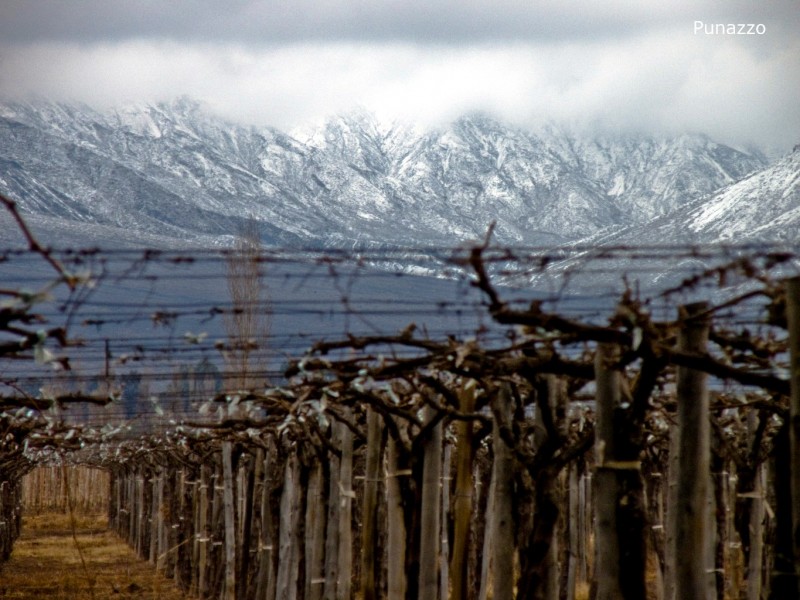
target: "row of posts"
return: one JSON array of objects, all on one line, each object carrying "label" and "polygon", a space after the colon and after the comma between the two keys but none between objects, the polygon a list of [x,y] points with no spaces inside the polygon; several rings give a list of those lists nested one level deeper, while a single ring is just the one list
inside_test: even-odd
[{"label": "row of posts", "polygon": [[[670,444],[670,470],[676,477],[670,476],[667,506],[667,530],[663,599],[716,598],[710,487],[710,468],[711,444],[707,374],[700,370],[677,367],[677,421]],[[619,430],[618,410],[621,404],[620,375],[612,366],[618,359],[619,349],[612,344],[599,344],[596,356],[596,486],[595,491],[597,600],[648,597],[642,579],[628,574],[644,572],[646,551],[639,536],[630,537],[627,525],[643,516],[642,506],[636,506],[630,491],[639,479],[639,458],[620,449],[628,432]],[[776,443],[776,475],[777,533],[770,598],[781,599],[800,598],[800,277],[786,281],[786,314],[789,333],[790,386],[789,427],[784,429],[788,435]],[[678,345],[680,351],[701,355],[707,352],[710,323],[707,302],[682,306]],[[639,547],[630,548],[632,539]]]},{"label": "row of posts", "polygon": [[[204,598],[296,598],[299,571],[305,570],[307,598],[352,598],[351,573],[359,572],[361,593],[366,600],[377,596],[377,542],[383,540],[387,557],[386,587],[390,598],[404,598],[407,584],[401,574],[407,533],[392,473],[399,474],[390,439],[384,456],[387,477],[381,477],[380,416],[369,411],[361,504],[361,540],[353,540],[353,439],[350,430],[338,423],[337,444],[343,450],[327,480],[332,489],[322,490],[319,469],[302,470],[297,456],[284,456],[281,463],[270,464],[272,453],[256,452],[250,458],[234,457],[233,442],[223,441],[212,463],[189,468],[163,465],[145,470],[116,470],[111,480],[111,524],[133,547],[181,585]],[[599,600],[646,598],[643,579],[628,573],[644,573],[647,552],[640,536],[629,534],[645,527],[640,457],[619,424],[620,407],[624,405],[620,372],[614,368],[620,351],[612,344],[600,344],[595,357],[596,401],[595,479],[592,502],[595,519],[595,597]],[[671,444],[670,487],[667,492],[664,599],[709,598],[714,595],[710,493],[710,430],[707,374],[694,368],[677,368],[677,424]],[[450,444],[443,444],[441,426],[431,429],[431,439],[426,443],[421,493],[418,598],[468,598],[465,554],[470,533],[476,477],[459,475],[470,468],[470,456],[459,451],[470,446],[471,427],[463,421],[456,423],[455,498],[449,498],[451,485],[440,485],[450,473]],[[771,592],[771,598],[799,598],[800,590],[797,566],[800,561],[800,280],[788,280],[787,291],[791,392],[788,429],[777,447],[777,536]],[[705,302],[682,307],[679,350],[700,356],[706,352],[710,323]],[[493,481],[495,502],[485,514],[495,536],[513,537],[510,498],[509,479]],[[510,597],[514,592],[514,546],[498,543],[493,559],[495,597]],[[18,527],[18,513],[7,511],[19,504],[19,489],[6,481],[0,487],[3,528]],[[500,437],[495,438],[494,472],[504,472],[503,462],[513,461]],[[447,507],[452,507],[453,537],[429,533],[443,531]],[[379,510],[379,481],[384,481],[384,507]],[[464,393],[462,411],[471,412],[470,395]],[[430,558],[451,555],[450,562]],[[384,532],[378,524],[379,514],[383,518]],[[354,549],[361,559],[353,564]]]}]

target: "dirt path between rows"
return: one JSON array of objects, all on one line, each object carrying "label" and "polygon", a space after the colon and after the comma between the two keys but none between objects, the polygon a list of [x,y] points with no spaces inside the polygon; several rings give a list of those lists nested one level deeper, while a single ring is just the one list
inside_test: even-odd
[{"label": "dirt path between rows", "polygon": [[75,537],[68,517],[64,515],[39,515],[24,519],[23,533],[16,542],[10,560],[0,567],[0,599],[105,600],[122,600],[134,598],[141,600],[177,600],[189,597],[177,589],[171,581],[156,573],[153,566],[139,559],[129,547],[107,528],[104,517],[78,517],[75,521]]}]

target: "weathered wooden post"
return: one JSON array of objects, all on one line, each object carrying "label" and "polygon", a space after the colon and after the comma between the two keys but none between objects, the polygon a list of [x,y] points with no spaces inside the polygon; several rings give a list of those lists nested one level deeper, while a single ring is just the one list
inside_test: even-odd
[{"label": "weathered wooden post", "polygon": [[207,570],[208,552],[211,536],[208,530],[208,507],[209,485],[209,467],[206,465],[202,465],[198,493],[199,493],[198,510],[198,522],[196,538],[197,542],[197,564],[198,576],[197,593],[200,598],[205,598],[207,595]]},{"label": "weathered wooden post", "polygon": [[127,470],[127,506],[129,511],[128,518],[127,539],[129,544],[134,548],[136,547],[136,536],[135,532],[136,522],[136,515],[137,511],[136,507],[135,496],[137,481],[138,477],[134,469]]},{"label": "weathered wooden post", "polygon": [[[472,473],[473,451],[472,445],[473,433],[473,423],[467,419],[456,423],[457,438],[456,473],[456,482],[454,508],[454,521],[453,554],[451,564],[451,599],[456,600],[466,600],[468,589],[468,551],[470,520],[472,510],[473,482]],[[474,380],[469,380],[463,384],[459,391],[460,411],[466,414],[474,411],[476,395]]]},{"label": "weathered wooden post", "polygon": [[573,463],[568,468],[568,484],[567,488],[568,500],[568,561],[566,583],[566,600],[575,600],[575,595],[579,562],[580,530],[580,500],[579,469],[577,464]]},{"label": "weathered wooden post", "polygon": [[110,471],[110,493],[108,509],[108,518],[109,528],[119,534],[119,523],[121,504],[121,489],[119,483],[118,473],[115,471]]},{"label": "weathered wooden post", "polygon": [[275,457],[277,451],[273,440],[269,438],[266,452],[259,450],[257,460],[263,463],[263,472],[260,502],[261,529],[259,539],[259,547],[258,558],[259,562],[255,590],[255,597],[260,599],[275,600],[275,576],[273,556],[275,552],[273,546],[277,545],[273,529],[270,501],[270,491],[271,474]]},{"label": "weathered wooden post", "polygon": [[763,577],[762,571],[764,534],[764,522],[765,505],[764,498],[765,488],[764,481],[765,469],[763,464],[757,468],[753,503],[750,516],[750,549],[749,562],[747,566],[747,600],[759,600],[761,597]]},{"label": "weathered wooden post", "polygon": [[387,467],[386,480],[387,530],[387,600],[405,600],[407,585],[405,568],[406,533],[399,480],[397,453],[396,442],[390,434],[387,443],[386,463]]},{"label": "weathered wooden post", "polygon": [[[340,457],[332,453],[330,457],[330,475],[328,485],[328,512],[326,522],[326,534],[324,567],[325,579],[323,600],[337,600],[338,567],[339,527],[340,495]],[[332,436],[331,443],[335,446],[341,446],[341,426],[338,422],[332,425]]]},{"label": "weathered wooden post", "polygon": [[[512,502],[514,473],[514,460],[512,451],[501,436],[499,424],[495,420],[493,434],[493,445],[494,449],[492,515],[491,514],[492,530],[487,532],[492,538],[493,599],[513,598],[515,537]],[[504,415],[506,424],[511,422],[511,396],[507,386],[501,387],[493,400],[496,404],[495,413]]]},{"label": "weathered wooden post", "polygon": [[177,536],[176,546],[175,550],[176,554],[175,581],[183,590],[190,590],[192,583],[192,566],[193,556],[192,547],[189,543],[194,540],[194,499],[195,481],[190,480],[190,471],[184,466],[179,470],[180,479],[179,492],[178,515],[175,529]]},{"label": "weathered wooden post", "polygon": [[137,523],[136,528],[136,546],[137,553],[140,557],[144,557],[145,525],[145,516],[146,512],[145,501],[145,474],[143,470],[137,479],[136,518]]},{"label": "weathered wooden post", "polygon": [[451,473],[452,445],[448,443],[443,434],[443,458],[441,491],[440,542],[440,599],[445,599],[449,598],[450,583],[449,568],[449,535],[447,526],[450,507],[450,483],[452,479]]},{"label": "weathered wooden post", "polygon": [[669,424],[669,447],[667,459],[666,485],[662,491],[663,501],[665,505],[664,534],[664,555],[663,596],[664,600],[675,600],[676,560],[676,546],[675,542],[677,522],[676,515],[678,491],[678,484],[679,428],[676,421]]},{"label": "weathered wooden post", "polygon": [[148,561],[155,565],[158,565],[158,542],[160,530],[161,506],[161,500],[159,496],[159,489],[160,471],[155,471],[151,480],[151,505],[149,550]]},{"label": "weathered wooden post", "polygon": [[241,554],[239,568],[239,589],[237,593],[240,599],[244,599],[248,597],[248,591],[250,564],[250,552],[252,536],[254,494],[256,468],[252,460],[249,460],[245,466],[245,479],[244,483],[242,524],[241,531]]},{"label": "weathered wooden post", "polygon": [[[352,502],[355,495],[352,488],[353,478],[353,433],[346,423],[339,423],[342,454],[340,465],[340,486],[339,533],[337,597],[340,600],[347,600],[351,599],[352,579]],[[343,414],[346,419],[351,418],[351,411],[345,407]]]},{"label": "weathered wooden post", "polygon": [[618,361],[619,351],[616,345],[598,344],[595,359],[596,400],[595,449],[596,466],[594,499],[596,510],[595,524],[596,548],[595,575],[597,586],[597,600],[615,600],[623,597],[620,582],[620,574],[619,545],[617,533],[617,490],[616,471],[607,465],[615,460],[614,412],[620,403],[621,394],[620,389],[619,372],[611,367],[611,363]]},{"label": "weathered wooden post", "polygon": [[305,596],[306,600],[320,600],[323,592],[324,576],[324,553],[327,505],[323,486],[327,479],[323,462],[319,461],[312,468],[309,478],[306,511],[305,544],[306,550],[306,577]]},{"label": "weathered wooden post", "polygon": [[285,465],[284,482],[280,503],[281,526],[279,534],[279,563],[277,573],[277,599],[282,600],[293,600],[297,598],[300,555],[299,517],[300,499],[299,462],[297,457],[294,453],[289,455]]},{"label": "weathered wooden post", "polygon": [[362,531],[361,590],[363,600],[376,600],[378,595],[376,571],[378,560],[378,533],[377,529],[378,521],[378,486],[381,460],[381,416],[372,408],[367,408],[367,449],[363,507]]},{"label": "weathered wooden post", "polygon": [[790,381],[791,391],[789,417],[790,421],[789,436],[791,485],[793,573],[794,581],[793,594],[800,599],[800,277],[795,277],[786,282],[787,315],[789,334],[790,366]]},{"label": "weathered wooden post", "polygon": [[[709,524],[708,503],[710,471],[710,440],[709,399],[707,387],[707,375],[701,371],[685,367],[677,367],[678,479],[675,518],[675,576],[674,589],[676,598],[705,598],[708,591],[708,578],[713,577],[708,549]],[[709,329],[709,321],[705,314],[708,304],[701,302],[684,306],[681,311],[682,326],[679,333],[678,346],[684,352],[701,354],[706,352]]]},{"label": "weathered wooden post", "polygon": [[[496,474],[493,461],[492,471],[489,486],[488,496],[484,513],[484,532],[482,548],[482,559],[480,567],[480,575],[479,579],[480,583],[477,600],[487,600],[489,597],[489,588],[493,586],[493,575],[492,571],[495,528],[494,517],[496,511],[494,507],[496,483]],[[443,594],[442,597],[447,598],[449,594]],[[446,519],[442,521],[446,524]],[[446,539],[445,535],[442,540]]]},{"label": "weathered wooden post", "polygon": [[232,453],[232,443],[225,440],[222,444],[223,497],[224,525],[225,570],[223,600],[236,600],[235,582],[236,580],[235,535],[234,515],[235,511],[234,501]]},{"label": "weathered wooden post", "polygon": [[[598,344],[595,365],[597,396],[596,445],[598,549],[598,597],[617,597],[629,600],[646,600],[645,584],[647,555],[644,487],[641,473],[640,456],[643,444],[643,431],[646,398],[622,397],[621,374],[614,363],[619,360],[620,348],[611,344]],[[601,532],[614,538],[601,541]]]},{"label": "weathered wooden post", "polygon": [[[764,496],[766,489],[766,483],[764,479],[766,472],[766,465],[761,464],[756,467],[752,493],[752,504],[750,508],[750,517],[748,525],[750,544],[749,560],[746,566],[747,578],[747,600],[759,600],[761,596],[761,590],[763,585],[764,571],[762,567],[764,560],[764,519],[765,507]],[[759,427],[759,413],[751,410],[747,416],[747,430],[752,440]]]},{"label": "weathered wooden post", "polygon": [[204,538],[204,555],[200,555],[205,561],[202,566],[205,589],[203,598],[219,598],[222,591],[222,584],[224,573],[224,518],[222,490],[222,475],[221,454],[215,453],[210,456],[206,463],[208,470],[205,508],[206,510]]},{"label": "weathered wooden post", "polygon": [[800,373],[800,276],[785,281],[786,287],[786,318],[789,331],[789,379],[790,391],[788,420],[775,438],[775,448],[773,461],[775,501],[776,527],[770,595],[770,600],[800,597]]},{"label": "weathered wooden post", "polygon": [[[418,596],[419,600],[437,600],[439,591],[439,563],[440,553],[439,549],[440,507],[440,488],[442,461],[442,425],[440,421],[432,430],[429,439],[425,441],[424,450],[423,475],[421,498],[421,521],[420,558]],[[424,411],[426,423],[436,417],[436,410],[427,406]]]},{"label": "weathered wooden post", "polygon": [[775,528],[774,541],[768,561],[772,562],[770,581],[770,600],[781,600],[798,596],[794,591],[792,535],[791,468],[791,455],[789,437],[790,422],[787,420],[779,430],[774,441],[774,455],[770,462],[769,485],[774,491]]},{"label": "weathered wooden post", "polygon": [[158,545],[156,549],[156,567],[160,572],[165,572],[167,568],[167,552],[169,545],[167,538],[167,529],[168,525],[165,516],[165,500],[164,496],[165,484],[164,479],[166,475],[163,469],[159,469],[157,478],[158,484],[158,513],[156,516],[156,524],[154,534],[158,536]]}]

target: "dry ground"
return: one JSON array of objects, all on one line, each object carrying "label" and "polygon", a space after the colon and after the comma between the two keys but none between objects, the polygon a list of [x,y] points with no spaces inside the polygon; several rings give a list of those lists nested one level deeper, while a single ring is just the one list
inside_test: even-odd
[{"label": "dry ground", "polygon": [[105,517],[76,517],[74,539],[69,517],[59,514],[47,514],[24,518],[23,534],[16,542],[10,561],[0,567],[0,599],[105,600],[123,600],[135,598],[142,600],[179,600],[187,597],[168,580],[155,572],[153,566],[139,559],[131,549],[113,533],[107,530]]}]

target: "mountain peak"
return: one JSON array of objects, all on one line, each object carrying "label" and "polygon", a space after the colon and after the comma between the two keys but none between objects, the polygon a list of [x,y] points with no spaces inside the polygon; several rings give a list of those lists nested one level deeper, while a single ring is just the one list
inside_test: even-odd
[{"label": "mountain peak", "polygon": [[232,234],[241,219],[254,214],[273,243],[447,245],[482,236],[488,223],[496,221],[498,243],[536,245],[576,240],[607,228],[640,224],[689,204],[764,167],[765,158],[715,142],[702,133],[671,137],[640,134],[594,135],[553,123],[535,130],[509,126],[483,113],[468,114],[441,128],[428,130],[400,123],[385,123],[362,108],[329,118],[316,126],[285,133],[265,128],[245,127],[217,118],[190,97],[173,101],[101,112],[78,105],[0,106],[0,190],[17,197],[27,212],[56,215],[78,222],[92,222],[183,236]]}]

